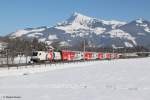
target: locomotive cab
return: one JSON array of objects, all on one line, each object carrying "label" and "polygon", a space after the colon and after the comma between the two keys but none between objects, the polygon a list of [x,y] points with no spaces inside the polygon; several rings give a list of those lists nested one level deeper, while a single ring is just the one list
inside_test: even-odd
[{"label": "locomotive cab", "polygon": [[31,61],[36,62],[44,61],[47,60],[47,53],[43,51],[36,51],[32,52],[32,54]]}]

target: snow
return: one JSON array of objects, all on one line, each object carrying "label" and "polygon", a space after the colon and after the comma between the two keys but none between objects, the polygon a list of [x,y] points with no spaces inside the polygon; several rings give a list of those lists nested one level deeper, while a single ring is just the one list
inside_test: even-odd
[{"label": "snow", "polygon": [[89,27],[87,26],[93,18],[83,15],[79,13],[75,12],[71,17],[62,23],[58,23],[56,27],[55,28],[63,30],[67,33],[73,33],[79,30],[80,29],[89,29]]},{"label": "snow", "polygon": [[72,23],[77,23],[84,24],[88,24],[92,19],[93,21],[93,18],[83,15],[79,13],[75,12],[67,21],[67,22]]},{"label": "snow", "polygon": [[74,24],[70,24],[65,26],[58,26],[55,28],[63,30],[67,33],[71,34],[75,32],[80,29],[90,29],[86,26],[82,25],[78,23],[72,23]]},{"label": "snow", "polygon": [[146,27],[145,30],[145,31],[150,33],[150,28]]},{"label": "snow", "polygon": [[126,36],[128,38],[130,35],[127,33],[119,29],[114,29],[116,30],[112,30],[107,33],[111,35],[109,36],[113,38],[114,37],[124,38],[123,37],[125,38]]},{"label": "snow", "polygon": [[107,25],[122,25],[126,24],[126,22],[113,20],[108,21],[104,20],[102,20],[103,23]]},{"label": "snow", "polygon": [[119,29],[114,29],[116,30],[112,30],[107,33],[108,35],[109,33],[111,38],[118,37],[124,39],[126,39],[131,40],[136,46],[136,43],[135,38],[128,33],[123,31]]},{"label": "snow", "polygon": [[36,37],[36,38],[43,35],[43,33],[38,33],[37,32],[27,35],[29,37]]},{"label": "snow", "polygon": [[[40,32],[45,30],[45,28],[40,28],[42,29],[38,29],[26,30],[27,29],[23,30],[19,30],[11,34],[11,37],[16,37],[14,38],[19,37],[20,37],[31,32],[36,32]],[[35,33],[35,34],[36,34],[37,33]],[[41,35],[41,34],[40,33],[40,35]]]},{"label": "snow", "polygon": [[46,42],[49,46],[50,45],[54,42],[52,41],[45,41],[45,44]]},{"label": "snow", "polygon": [[63,41],[59,43],[61,46],[70,46],[70,44],[65,41]]},{"label": "snow", "polygon": [[21,37],[23,35],[28,33],[28,31],[24,30],[18,30],[18,31],[10,35],[16,37]]},{"label": "snow", "polygon": [[136,20],[137,23],[142,24],[143,23],[143,19],[141,18],[140,18]]},{"label": "snow", "polygon": [[143,33],[136,33],[139,35],[145,36],[147,34]]},{"label": "snow", "polygon": [[98,35],[106,31],[106,28],[97,27],[99,28],[95,28],[94,32]]},{"label": "snow", "polygon": [[70,18],[71,19],[67,19],[70,21],[70,20],[74,22],[74,23],[87,24],[93,21],[94,20],[98,20],[104,24],[109,25],[122,25],[126,24],[126,22],[113,20],[105,21],[107,20],[102,20],[95,18],[89,17],[79,13],[75,12]]},{"label": "snow", "polygon": [[140,24],[140,26],[147,27],[149,26],[146,24]]},{"label": "snow", "polygon": [[58,39],[56,35],[49,35],[48,39],[51,40]]},{"label": "snow", "polygon": [[78,63],[53,65],[49,66],[50,65],[44,66],[38,66],[29,68],[11,69],[10,70],[2,69],[0,70],[1,74],[0,75],[6,73],[6,75],[13,73],[21,73],[23,74],[12,76],[0,76],[0,99],[4,100],[9,98],[3,98],[6,96],[16,96],[21,98],[13,98],[13,100],[69,100],[123,100],[149,100],[150,96],[150,79],[149,81],[150,75],[149,71],[150,69],[150,61],[149,63],[150,58],[140,58],[138,59],[127,59],[107,61],[100,61],[90,62]]},{"label": "snow", "polygon": [[46,38],[40,38],[39,41],[42,42],[46,41]]},{"label": "snow", "polygon": [[82,37],[86,34],[86,31],[84,30],[87,30],[89,34],[89,30],[91,32],[96,32],[94,33],[98,35],[106,31],[106,29],[101,27],[95,28],[89,28],[88,26],[82,25],[78,23],[72,23],[74,24],[70,24],[65,26],[58,26],[55,28],[63,30],[67,33],[72,34],[76,32],[80,32],[78,31],[82,32],[83,30],[82,36],[80,33],[75,35],[79,36],[78,35]]},{"label": "snow", "polygon": [[128,47],[133,47],[133,45],[132,44],[128,42],[124,42],[125,46]]}]

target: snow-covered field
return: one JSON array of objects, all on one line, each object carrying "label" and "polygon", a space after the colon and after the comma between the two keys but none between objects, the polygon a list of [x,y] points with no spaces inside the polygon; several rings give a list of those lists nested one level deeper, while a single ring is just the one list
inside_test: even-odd
[{"label": "snow-covered field", "polygon": [[139,58],[137,59],[127,59],[107,61],[99,61],[83,63],[67,64],[61,65],[63,64],[55,65],[43,65],[43,67],[38,66],[34,67],[30,66],[29,68],[21,68],[19,69],[13,68],[9,70],[0,68],[0,100],[150,100],[150,58]]}]

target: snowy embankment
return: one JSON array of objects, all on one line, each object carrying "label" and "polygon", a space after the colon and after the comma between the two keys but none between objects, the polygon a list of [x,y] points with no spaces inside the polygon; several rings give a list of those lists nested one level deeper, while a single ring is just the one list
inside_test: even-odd
[{"label": "snowy embankment", "polygon": [[94,65],[92,64],[98,62],[99,64],[99,61],[90,61],[88,62],[78,62],[64,63],[48,64],[34,65],[30,65],[18,67],[11,67],[7,68],[9,67],[4,67],[0,68],[0,77],[9,76],[24,75],[32,74],[37,73],[45,72],[50,71],[61,69],[71,68],[76,67],[84,67],[92,65]]},{"label": "snowy embankment", "polygon": [[[1,69],[0,86],[0,100],[7,100],[10,96],[14,100],[150,100],[150,58],[140,58],[136,59],[127,59],[107,61],[99,61],[83,63],[68,64],[60,65],[53,65],[45,67],[39,67],[33,68],[31,67],[27,69],[26,68],[16,69],[10,69],[9,71],[5,69]],[[4,75],[16,75],[14,76],[6,76],[2,75],[6,72],[8,72]],[[19,74],[12,74],[10,73],[21,73]],[[29,73],[24,75],[23,73]],[[29,74],[33,72],[35,74]],[[56,69],[61,69],[57,71]],[[54,70],[56,71],[50,71]]]}]

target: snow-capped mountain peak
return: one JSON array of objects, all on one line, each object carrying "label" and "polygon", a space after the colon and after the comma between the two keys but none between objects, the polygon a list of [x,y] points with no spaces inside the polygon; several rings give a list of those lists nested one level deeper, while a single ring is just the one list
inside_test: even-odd
[{"label": "snow-capped mountain peak", "polygon": [[126,24],[126,22],[114,20],[108,20],[110,21],[106,20],[103,20],[91,17],[89,17],[85,15],[75,12],[75,14],[74,12],[68,20],[67,18],[67,22],[70,23],[78,23],[83,24],[92,23],[93,21],[97,21],[107,25],[122,25]]},{"label": "snow-capped mountain peak", "polygon": [[89,17],[77,12],[75,12],[71,15],[77,17],[77,16],[84,17],[88,17],[89,19]]},{"label": "snow-capped mountain peak", "polygon": [[79,13],[76,12],[72,14],[71,17],[70,16],[68,20],[67,18],[67,22],[70,23],[74,23],[87,24],[90,20],[94,19],[93,18],[83,15]]}]

